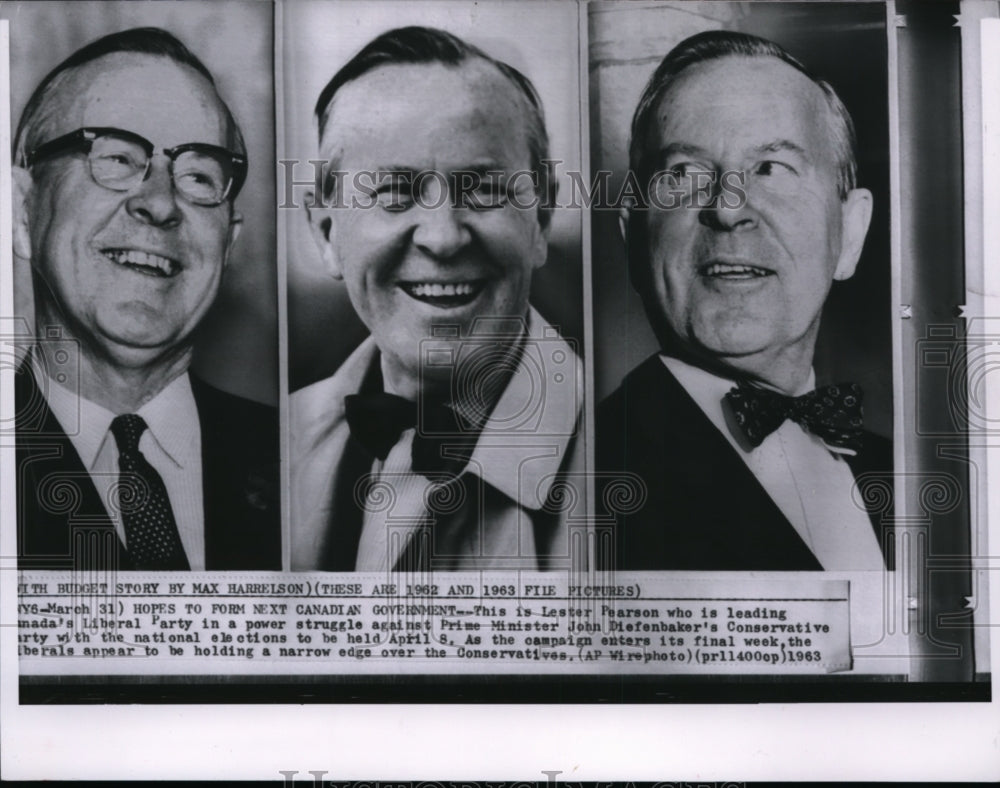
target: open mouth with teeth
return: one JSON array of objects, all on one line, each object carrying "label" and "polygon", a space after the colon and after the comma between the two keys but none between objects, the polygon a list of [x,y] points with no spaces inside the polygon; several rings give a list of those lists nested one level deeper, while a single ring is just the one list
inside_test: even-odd
[{"label": "open mouth with teeth", "polygon": [[180,264],[175,260],[155,254],[131,249],[103,249],[102,253],[114,263],[148,276],[165,277],[175,276],[181,269]]},{"label": "open mouth with teeth", "polygon": [[485,284],[485,280],[476,280],[460,282],[402,282],[398,285],[407,295],[416,300],[441,308],[452,308],[466,305],[475,300],[482,291]]},{"label": "open mouth with teeth", "polygon": [[713,279],[730,280],[750,280],[759,279],[774,275],[772,270],[748,264],[724,263],[715,262],[703,266],[698,270],[701,276]]}]

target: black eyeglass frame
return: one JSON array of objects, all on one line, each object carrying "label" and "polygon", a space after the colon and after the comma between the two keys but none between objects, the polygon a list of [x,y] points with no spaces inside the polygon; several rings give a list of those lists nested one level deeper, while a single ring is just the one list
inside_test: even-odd
[{"label": "black eyeglass frame", "polygon": [[[156,149],[153,143],[137,133],[113,127],[83,127],[44,143],[31,151],[26,158],[26,167],[31,168],[43,160],[70,150],[75,150],[89,154],[95,140],[103,136],[114,136],[134,143],[140,146],[146,154],[146,170],[137,182],[145,181],[149,176],[152,157]],[[161,150],[168,158],[172,165],[178,156],[189,151],[207,154],[230,160],[233,169],[228,184],[220,200],[214,203],[194,203],[208,207],[220,205],[227,200],[235,200],[245,182],[247,171],[247,158],[222,147],[206,143],[192,142]],[[128,189],[119,190],[102,184],[97,185],[117,191],[127,191]]]}]

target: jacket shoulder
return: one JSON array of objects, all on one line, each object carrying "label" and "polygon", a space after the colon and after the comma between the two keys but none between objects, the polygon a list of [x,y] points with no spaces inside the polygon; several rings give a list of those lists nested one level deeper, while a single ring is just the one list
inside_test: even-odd
[{"label": "jacket shoulder", "polygon": [[223,440],[229,447],[230,452],[244,450],[259,453],[273,454],[276,460],[278,453],[279,412],[276,407],[251,400],[220,390],[192,375],[191,384],[199,414],[203,437],[212,440]]}]

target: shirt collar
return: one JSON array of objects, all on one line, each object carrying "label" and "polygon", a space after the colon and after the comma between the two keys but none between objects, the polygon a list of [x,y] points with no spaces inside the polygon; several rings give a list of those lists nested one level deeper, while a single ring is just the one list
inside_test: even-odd
[{"label": "shirt collar", "polygon": [[[480,433],[470,461],[462,472],[476,473],[485,482],[524,507],[536,510],[542,508],[557,477],[569,444],[579,427],[583,398],[583,366],[576,352],[534,308],[529,307],[526,336],[517,366]],[[318,420],[323,410],[323,421],[334,423],[343,420],[345,396],[359,391],[371,365],[380,363],[379,353],[372,337],[368,337],[333,376],[322,400],[311,415],[303,415],[306,424]]]},{"label": "shirt collar", "polygon": [[[145,420],[149,434],[166,455],[181,469],[197,457],[200,447],[200,428],[197,409],[190,383],[189,377],[186,373],[177,377],[152,399],[143,405],[137,412]],[[110,432],[110,426],[116,414],[61,385],[45,374],[37,357],[32,355],[32,370],[39,390],[45,393],[47,403],[64,430],[71,430],[73,424],[78,430],[71,436],[74,447],[88,470],[93,470],[105,442],[114,439]]]},{"label": "shirt collar", "polygon": [[192,390],[189,377],[187,373],[177,377],[152,399],[143,405],[137,412],[146,421],[148,430],[152,438],[164,452],[178,467],[183,468],[198,457],[200,450],[200,425],[197,407]]},{"label": "shirt collar", "polygon": [[50,409],[69,438],[88,471],[93,471],[104,443],[108,439],[110,425],[115,416],[112,412],[63,386],[45,373],[37,354],[32,354],[32,371],[38,388],[43,394]]},{"label": "shirt collar", "polygon": [[524,507],[537,510],[542,508],[562,466],[565,453],[579,425],[583,399],[583,368],[578,356],[565,339],[534,310],[530,307],[527,336],[519,363],[481,432],[467,470],[478,474],[484,481]]}]

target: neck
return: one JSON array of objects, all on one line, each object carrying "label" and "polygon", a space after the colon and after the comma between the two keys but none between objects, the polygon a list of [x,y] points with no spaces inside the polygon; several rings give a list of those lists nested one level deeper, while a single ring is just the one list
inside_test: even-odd
[{"label": "neck", "polygon": [[419,374],[413,374],[410,370],[402,368],[392,363],[385,354],[380,354],[380,363],[384,392],[416,402],[421,398],[429,396],[447,398],[449,383],[447,379],[438,381],[430,379],[426,376],[421,380]]},{"label": "neck", "polygon": [[[384,391],[414,401],[435,402],[448,405],[472,424],[484,421],[499,399],[518,365],[524,346],[524,333],[511,339],[510,345],[505,343],[500,354],[489,356],[489,369],[485,368],[482,355],[472,351],[467,360],[476,366],[471,368],[472,375],[462,375],[461,365],[442,370],[445,374],[430,376],[426,371],[422,378],[396,366],[383,353],[380,359]],[[497,344],[496,337],[490,337],[489,345]],[[460,375],[461,380],[455,381],[455,373]],[[456,349],[456,355],[461,359],[463,355]]]},{"label": "neck", "polygon": [[87,352],[83,345],[79,345],[78,372],[61,362],[61,355],[52,344],[43,341],[36,344],[34,352],[47,376],[57,381],[68,371],[67,387],[77,391],[81,397],[95,403],[116,414],[134,413],[147,402],[151,400],[175,379],[186,372],[191,362],[192,352],[190,347],[181,349],[147,364],[126,366]]},{"label": "neck", "polygon": [[732,357],[720,357],[688,348],[678,342],[665,345],[663,352],[669,355],[723,377],[748,380],[788,395],[799,395],[811,377],[813,360],[813,347],[786,349]]},{"label": "neck", "polygon": [[770,363],[759,363],[759,359],[746,359],[740,358],[730,361],[729,368],[739,376],[784,394],[794,396],[802,393],[810,378],[812,370],[812,355],[792,365],[777,358]]}]

